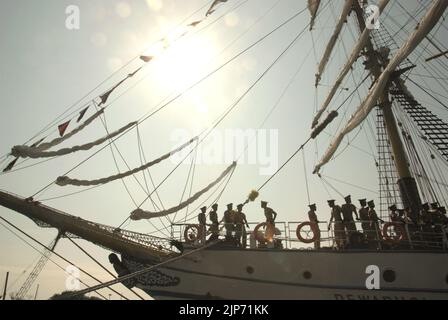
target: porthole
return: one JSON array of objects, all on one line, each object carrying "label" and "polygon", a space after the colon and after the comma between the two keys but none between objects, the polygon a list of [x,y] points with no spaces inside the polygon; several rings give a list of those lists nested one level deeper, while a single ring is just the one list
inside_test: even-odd
[{"label": "porthole", "polygon": [[383,278],[385,281],[390,283],[395,281],[396,279],[396,275],[395,271],[391,270],[385,270],[383,273]]},{"label": "porthole", "polygon": [[309,271],[304,271],[303,274],[303,278],[307,280],[311,279],[312,277],[312,273]]},{"label": "porthole", "polygon": [[252,266],[248,266],[246,269],[247,273],[249,274],[253,274],[254,272],[254,268]]}]

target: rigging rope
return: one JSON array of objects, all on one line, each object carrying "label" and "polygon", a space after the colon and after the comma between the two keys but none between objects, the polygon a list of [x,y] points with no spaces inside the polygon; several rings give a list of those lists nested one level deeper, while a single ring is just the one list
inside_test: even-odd
[{"label": "rigging rope", "polygon": [[[203,142],[212,131],[233,111],[244,98],[264,77],[276,64],[284,55],[296,42],[305,31],[308,26],[308,24],[305,28],[300,31],[297,35],[280,54],[268,67],[256,80],[230,107],[216,122],[213,126],[198,143],[198,145]],[[157,188],[161,186],[174,172],[180,165],[184,161],[185,161],[196,148],[189,152],[183,160],[176,165],[176,166],[157,187]],[[140,205],[138,209],[148,200],[147,196]],[[127,217],[119,227],[120,227],[131,217]],[[207,130],[204,130],[199,136],[203,134]],[[303,12],[307,9],[305,9],[301,11]]]},{"label": "rigging rope", "polygon": [[57,156],[61,156],[73,153],[80,151],[84,151],[89,150],[95,146],[99,145],[103,143],[108,140],[118,136],[125,132],[129,129],[135,126],[138,122],[132,122],[110,134],[104,137],[83,145],[75,146],[69,148],[65,148],[55,151],[42,151],[26,146],[14,146],[11,152],[12,156],[27,158],[25,157],[34,158],[49,158]]},{"label": "rigging rope", "polygon": [[[99,83],[95,88],[91,90],[73,104],[61,114],[48,124],[41,130],[37,134],[33,136],[24,143],[24,145],[28,143],[42,134],[46,132],[55,124],[62,119],[69,117],[75,114],[83,108],[88,106],[91,102],[90,101],[85,103],[74,111],[66,116],[65,117],[66,113],[74,108],[90,95],[93,93],[105,83],[136,60],[147,50],[159,41],[156,41],[142,51],[137,55],[131,59],[116,71],[112,73],[109,77]],[[170,33],[188,21],[189,19],[209,5],[209,1],[206,1],[205,4],[186,17],[180,22],[176,24],[174,28],[169,31],[168,34]],[[8,154],[3,155],[8,157]]]},{"label": "rigging rope", "polygon": [[[305,8],[296,13],[269,32],[250,45],[228,60],[220,66],[183,91],[170,100],[143,117],[138,121],[138,124],[142,123],[153,116],[160,111],[182,96],[187,92],[204,81],[223,68],[254,47],[287,24],[292,21],[300,15],[307,10],[306,6]],[[83,160],[63,175],[67,175],[76,169],[102,151],[112,143],[107,144]],[[55,183],[55,181],[51,181],[50,183],[39,190],[33,195],[33,197],[45,190]],[[114,142],[130,131],[128,130],[111,141]]]},{"label": "rigging rope", "polygon": [[198,137],[194,137],[196,138],[191,139],[186,143],[166,154],[144,165],[123,173],[118,174],[103,178],[94,180],[84,180],[72,179],[66,176],[61,176],[57,178],[56,183],[57,185],[62,186],[72,185],[77,186],[90,186],[104,184],[120,179],[124,178],[142,171],[147,169],[167,159],[174,154],[180,152],[185,148],[189,146],[194,142],[198,140]]},{"label": "rigging rope", "polygon": [[[108,269],[90,254],[83,248],[77,243],[72,239],[69,237],[67,237],[68,240],[86,255],[93,261],[101,268],[105,271],[111,276],[115,279],[118,277],[115,275]],[[124,287],[126,288],[142,300],[144,300],[146,299],[139,294],[133,289],[128,287],[123,284]]]},{"label": "rigging rope", "polygon": [[[17,231],[24,235],[38,244],[45,249],[50,251],[52,250],[38,240],[21,229],[17,227],[6,219],[0,216],[0,219],[13,228]],[[53,254],[57,256],[61,259],[65,261],[67,263],[74,266],[94,280],[99,283],[103,283],[101,281],[86,271],[62,256],[63,255],[56,253],[58,252],[53,251]],[[127,300],[129,299],[123,295],[112,288],[109,288],[111,291],[117,294]],[[95,291],[97,290],[93,290],[91,291]]]},{"label": "rigging rope", "polygon": [[118,278],[92,287],[75,292],[71,296],[75,297],[77,296],[86,294],[93,291],[112,286],[112,285],[146,274],[151,271],[159,268],[163,266],[174,262],[196,253],[204,250],[218,243],[220,241],[214,241],[202,247],[190,251],[173,258],[172,258],[160,263],[143,269]]},{"label": "rigging rope", "polygon": [[214,181],[201,190],[196,193],[190,198],[176,206],[166,210],[158,212],[152,212],[143,210],[139,208],[131,212],[130,216],[131,220],[151,219],[153,218],[166,216],[170,214],[174,213],[185,208],[189,205],[194,202],[204,194],[216,185],[229,174],[229,172],[233,170],[236,166],[236,162],[235,162],[230,166]]}]

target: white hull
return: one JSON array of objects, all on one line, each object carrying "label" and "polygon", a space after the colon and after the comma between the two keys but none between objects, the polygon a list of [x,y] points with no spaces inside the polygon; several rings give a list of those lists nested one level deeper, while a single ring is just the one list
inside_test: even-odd
[{"label": "white hull", "polygon": [[[391,251],[387,252],[355,251],[344,252],[330,251],[284,250],[257,250],[213,249],[202,251],[173,263],[158,270],[160,282],[160,273],[171,278],[171,283],[144,285],[140,280],[138,286],[156,299],[234,299],[259,300],[347,299],[448,299],[448,254],[444,252],[417,252]],[[366,285],[366,267],[373,264],[380,268],[380,290],[367,290]],[[397,278],[392,282],[386,282],[382,276],[385,270],[393,270]],[[124,260],[131,272],[139,269],[143,266]],[[305,279],[304,274],[311,274],[311,278]]]}]

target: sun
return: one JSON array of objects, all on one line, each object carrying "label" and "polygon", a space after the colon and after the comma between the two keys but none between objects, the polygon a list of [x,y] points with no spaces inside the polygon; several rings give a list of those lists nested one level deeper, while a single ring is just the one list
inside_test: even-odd
[{"label": "sun", "polygon": [[197,35],[191,35],[184,30],[179,30],[175,33],[162,39],[146,53],[154,57],[153,68],[154,75],[162,86],[171,91],[180,91],[191,85],[205,75],[207,71],[210,71],[210,63],[216,54],[216,50],[212,41],[206,37]]}]

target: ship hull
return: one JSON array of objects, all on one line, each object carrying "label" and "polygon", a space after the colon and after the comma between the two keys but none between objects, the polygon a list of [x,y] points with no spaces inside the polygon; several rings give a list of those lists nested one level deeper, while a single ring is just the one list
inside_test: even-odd
[{"label": "ship hull", "polygon": [[[369,251],[353,251],[347,252],[295,250],[259,250],[213,249],[203,251],[172,263],[157,270],[159,279],[160,275],[172,280],[165,283],[138,282],[137,286],[156,299],[203,299],[288,300],[332,299],[343,300],[396,300],[419,299],[448,299],[448,254],[443,252],[421,252],[391,251],[387,252]],[[372,278],[367,278],[372,274],[365,271],[371,265],[379,267],[379,290],[367,290],[366,282],[371,283]],[[140,269],[144,266],[124,260],[131,272]]]}]

